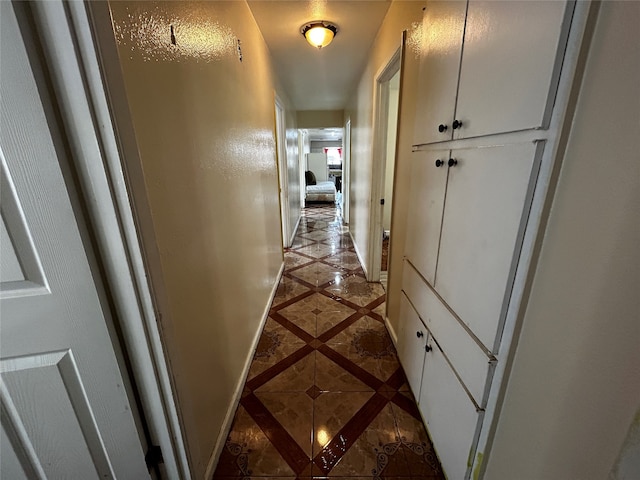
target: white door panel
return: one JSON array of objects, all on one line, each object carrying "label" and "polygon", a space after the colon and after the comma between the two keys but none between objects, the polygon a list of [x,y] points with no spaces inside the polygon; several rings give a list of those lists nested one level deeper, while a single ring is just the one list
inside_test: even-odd
[{"label": "white door panel", "polygon": [[[467,1],[462,0],[452,1],[428,1],[423,18],[423,42],[421,46],[419,86],[416,113],[414,144],[422,144],[450,140],[452,136],[452,124],[455,106]],[[439,124],[446,126],[446,130],[440,131]]]},{"label": "white door panel", "polygon": [[[422,323],[418,315],[411,305],[404,293],[402,293],[400,303],[400,325],[398,337],[398,357],[404,369],[410,387],[416,399],[419,399],[422,379],[422,374],[425,352],[425,348],[428,332]],[[404,268],[411,268],[407,264]]]},{"label": "white door panel", "polygon": [[431,336],[428,343],[432,349],[426,356],[419,405],[437,454],[448,479],[459,480],[466,478],[467,466],[470,450],[474,448],[474,439],[476,428],[482,412],[477,409],[452,371],[437,343]]},{"label": "white door panel", "polygon": [[2,419],[3,442],[0,447],[3,460],[0,473],[1,478],[149,478],[144,459],[143,449],[125,389],[126,381],[120,370],[114,345],[107,325],[110,320],[100,298],[62,171],[65,151],[57,129],[45,113],[49,108],[46,89],[39,92],[40,73],[32,72],[22,34],[32,43],[34,35],[25,24],[21,33],[11,2],[1,2],[0,55],[0,150],[3,186],[0,208],[9,244],[2,251],[12,251],[22,270],[24,279],[2,277],[0,358]]},{"label": "white door panel", "polygon": [[559,43],[566,35],[568,24],[565,20],[566,1],[482,1],[470,0],[467,15],[456,112],[456,119],[462,121],[463,126],[456,130],[455,138],[466,138],[501,132],[508,132],[541,127],[547,114],[551,109],[562,58],[556,58]]},{"label": "white door panel", "polygon": [[536,152],[536,143],[452,151],[452,155],[459,163],[450,168],[435,289],[474,333],[488,350],[492,350],[495,339],[515,246]]},{"label": "white door panel", "polygon": [[[447,176],[447,168],[448,150],[440,151],[420,151],[412,153],[412,160],[410,196],[407,218],[407,232],[405,248],[405,254],[420,273],[433,285],[435,277],[440,237],[440,230],[444,205]],[[435,166],[437,161],[444,162],[440,167]]]}]

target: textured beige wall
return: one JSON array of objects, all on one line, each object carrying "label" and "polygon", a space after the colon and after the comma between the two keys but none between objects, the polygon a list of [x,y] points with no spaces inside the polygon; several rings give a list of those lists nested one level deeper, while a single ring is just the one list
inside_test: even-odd
[{"label": "textured beige wall", "polygon": [[[138,144],[154,232],[141,231],[147,242],[155,236],[165,290],[167,311],[161,312],[164,338],[172,370],[194,478],[203,478],[259,327],[282,262],[279,201],[274,130],[274,89],[289,108],[285,93],[277,89],[269,53],[246,2],[115,2],[111,3],[125,83]],[[295,111],[287,113],[287,151],[293,203],[292,217],[300,212]],[[237,39],[241,40],[243,62],[238,61]],[[174,26],[176,45],[171,44],[170,25]]]},{"label": "textured beige wall", "polygon": [[602,2],[570,135],[547,227],[492,451],[489,455],[486,480],[552,480],[605,479],[612,469],[640,403],[640,156],[639,113],[640,57],[632,46],[637,44],[637,27],[640,22],[640,4],[633,2]]},{"label": "textured beige wall", "polygon": [[[369,54],[369,59],[365,70],[345,112],[345,118],[351,118],[352,130],[350,220],[350,228],[359,252],[365,261],[369,261],[369,227],[372,167],[374,88],[376,75],[389,61],[400,46],[402,31],[407,30],[412,42],[415,42],[415,22],[421,22],[424,2],[402,1],[393,1]],[[399,307],[399,299],[402,259],[406,226],[404,218],[408,203],[407,199],[409,180],[408,164],[413,134],[413,124],[415,113],[415,96],[417,81],[418,63],[410,46],[405,55],[405,69],[403,73],[398,137],[399,143],[396,171],[396,184],[393,202],[391,253],[391,262],[389,273],[388,315],[393,328],[397,329],[397,314]]]}]

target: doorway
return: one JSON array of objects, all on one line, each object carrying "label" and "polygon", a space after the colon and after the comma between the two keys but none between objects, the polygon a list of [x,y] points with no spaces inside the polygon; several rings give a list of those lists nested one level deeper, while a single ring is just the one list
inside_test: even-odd
[{"label": "doorway", "polygon": [[372,196],[370,249],[372,253],[369,268],[370,274],[370,281],[380,281],[385,289],[387,288],[387,276],[390,260],[390,246],[392,241],[391,228],[392,222],[393,192],[397,139],[398,114],[399,108],[401,68],[401,50],[400,47],[376,78],[376,100],[375,104],[376,114],[374,128],[374,160],[372,182]]}]

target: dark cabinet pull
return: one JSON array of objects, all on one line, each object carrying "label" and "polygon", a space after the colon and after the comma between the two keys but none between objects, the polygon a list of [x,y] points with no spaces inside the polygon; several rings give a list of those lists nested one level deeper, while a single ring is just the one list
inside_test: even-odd
[{"label": "dark cabinet pull", "polygon": [[426,345],[425,347],[425,351],[428,352],[432,351],[432,347],[430,345]]},{"label": "dark cabinet pull", "polygon": [[448,128],[447,125],[441,124],[438,127],[438,131],[441,133],[445,132]]},{"label": "dark cabinet pull", "polygon": [[422,331],[418,331],[416,332],[417,338],[420,338],[424,336],[423,332]]},{"label": "dark cabinet pull", "polygon": [[439,167],[445,164],[445,162],[439,159],[438,158],[435,162],[435,166],[438,167]]},{"label": "dark cabinet pull", "polygon": [[458,164],[458,161],[456,159],[450,158],[448,161],[448,166],[451,167],[452,167]]},{"label": "dark cabinet pull", "polygon": [[458,120],[454,120],[454,123],[453,121],[452,126],[454,130],[462,127],[462,122]]}]

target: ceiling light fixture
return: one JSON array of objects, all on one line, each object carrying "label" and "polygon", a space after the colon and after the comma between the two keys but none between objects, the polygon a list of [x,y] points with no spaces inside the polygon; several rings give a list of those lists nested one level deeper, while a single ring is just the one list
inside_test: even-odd
[{"label": "ceiling light fixture", "polygon": [[301,27],[301,32],[309,44],[319,49],[329,45],[337,33],[338,29],[336,25],[330,23],[325,21],[315,21],[306,24]]}]

